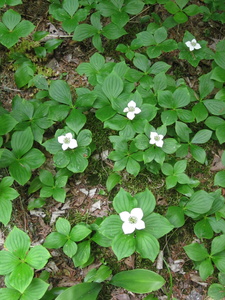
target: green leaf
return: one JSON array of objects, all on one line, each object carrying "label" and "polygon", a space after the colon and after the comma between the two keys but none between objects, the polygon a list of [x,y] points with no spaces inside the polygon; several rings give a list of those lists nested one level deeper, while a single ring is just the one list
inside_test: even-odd
[{"label": "green leaf", "polygon": [[224,143],[225,141],[225,121],[223,124],[219,125],[216,129],[216,135],[220,144]]},{"label": "green leaf", "polygon": [[211,75],[211,73],[206,74],[202,75],[199,79],[199,90],[201,99],[205,98],[205,97],[211,93],[214,87],[214,83],[213,80],[210,79]]},{"label": "green leaf", "polygon": [[77,137],[78,148],[79,146],[83,147],[87,146],[91,143],[92,139],[92,134],[90,130],[86,129],[85,129],[81,131],[80,131]]},{"label": "green leaf", "polygon": [[197,123],[198,123],[205,120],[208,116],[208,112],[206,108],[202,102],[197,103],[192,109],[192,112],[194,116],[196,119]]},{"label": "green leaf", "polygon": [[88,260],[90,256],[90,241],[84,241],[78,244],[78,248],[76,253],[73,257],[73,262],[75,266],[75,267],[79,267],[86,263]]},{"label": "green leaf", "polygon": [[78,242],[86,238],[91,232],[91,230],[86,226],[81,224],[77,224],[77,225],[73,227],[69,235],[71,239],[72,240],[76,242]]},{"label": "green leaf", "polygon": [[176,175],[171,175],[167,177],[166,180],[166,188],[169,189],[175,187],[178,181],[178,176]]},{"label": "green leaf", "polygon": [[47,170],[40,170],[39,180],[40,178],[40,180],[43,184],[48,186],[51,187],[54,185],[54,179],[52,173]]},{"label": "green leaf", "polygon": [[214,283],[215,284],[210,285],[208,291],[208,293],[209,297],[210,297],[215,300],[222,300],[225,296],[225,289],[223,285]]},{"label": "green leaf", "polygon": [[185,106],[190,103],[190,96],[189,92],[187,88],[186,88],[181,87],[177,88],[173,94],[174,101],[175,107],[176,108],[184,107]]},{"label": "green leaf", "polygon": [[56,230],[60,233],[66,236],[68,236],[70,232],[71,228],[70,222],[66,219],[60,217],[60,218],[57,219],[56,224]]},{"label": "green leaf", "polygon": [[70,113],[66,120],[66,123],[70,129],[74,131],[77,134],[85,124],[86,120],[86,118],[84,114],[79,110],[75,108],[70,112]]},{"label": "green leaf", "polygon": [[224,170],[217,172],[214,178],[214,185],[219,185],[217,186],[225,187],[225,170]]},{"label": "green leaf", "polygon": [[77,0],[64,0],[62,6],[65,11],[72,17],[75,13],[77,10],[79,6],[79,1]]},{"label": "green leaf", "polygon": [[213,237],[213,231],[211,226],[208,220],[209,219],[202,219],[202,220],[197,222],[194,227],[194,231],[197,237],[201,239],[203,238],[210,239]]},{"label": "green leaf", "polygon": [[198,131],[194,136],[191,141],[191,143],[197,144],[201,144],[206,143],[210,139],[212,135],[212,131],[205,129]]},{"label": "green leaf", "polygon": [[159,275],[149,270],[141,269],[137,269],[133,270],[125,271],[115,274],[110,282],[110,284],[120,287],[132,292],[137,293],[143,294],[144,293],[149,293],[153,291],[155,291],[159,289],[165,284],[165,280]]},{"label": "green leaf", "polygon": [[116,25],[116,24],[111,23],[107,25],[102,29],[102,33],[107,39],[112,40],[117,39],[122,36],[127,34],[127,32],[123,29],[125,28],[121,28]]},{"label": "green leaf", "polygon": [[225,273],[225,251],[223,251],[219,253],[218,254],[213,256],[212,259],[214,263],[220,272]]},{"label": "green leaf", "polygon": [[26,20],[22,20],[14,29],[14,33],[19,37],[25,37],[29,35],[34,29],[35,27],[31,22]]},{"label": "green leaf", "polygon": [[215,237],[212,242],[211,247],[211,255],[212,255],[216,254],[225,250],[225,234],[222,234],[222,235]]},{"label": "green leaf", "polygon": [[32,148],[29,152],[24,155],[22,159],[20,159],[20,163],[21,165],[25,165],[27,164],[31,169],[35,169],[40,167],[45,161],[45,155],[40,150],[33,148]]},{"label": "green leaf", "polygon": [[126,163],[126,168],[127,172],[133,175],[133,176],[137,176],[140,171],[141,167],[140,169],[140,164],[134,159],[132,157],[128,157],[127,164]]},{"label": "green leaf", "polygon": [[117,235],[124,232],[122,230],[122,225],[123,223],[119,216],[117,215],[112,215],[104,219],[100,226],[99,231],[100,233],[110,239],[114,238]]},{"label": "green leaf", "polygon": [[34,246],[36,247],[31,248],[26,257],[25,262],[32,266],[33,268],[38,269],[43,269],[46,264],[48,260],[51,256],[47,250],[46,249],[46,248],[40,245]]},{"label": "green leaf", "polygon": [[136,242],[134,237],[133,234],[128,234],[126,235],[123,233],[120,234],[115,236],[115,237],[112,242],[112,249],[115,254],[116,255],[118,260],[120,260],[123,258],[128,257],[134,253],[136,245]]},{"label": "green leaf", "polygon": [[211,79],[215,80],[219,82],[223,82],[221,83],[225,82],[225,78],[224,69],[220,67],[215,67],[212,71]]},{"label": "green leaf", "polygon": [[108,266],[103,265],[102,264],[98,270],[94,269],[90,270],[87,274],[84,279],[84,282],[102,282],[107,279],[111,275],[112,271]]},{"label": "green leaf", "polygon": [[[88,161],[86,157],[87,155],[84,150],[83,152],[81,147],[81,151],[76,151],[73,156],[72,154],[70,157],[70,161],[68,165],[67,166],[68,170],[69,170],[74,173],[80,173],[84,171],[88,165]],[[61,167],[63,167],[62,165]]]},{"label": "green leaf", "polygon": [[33,135],[29,126],[25,130],[21,131],[14,132],[14,133],[12,136],[11,144],[13,151],[17,158],[19,158],[21,157],[30,150],[33,144]]},{"label": "green leaf", "polygon": [[73,40],[79,41],[83,41],[83,40],[88,38],[98,33],[98,29],[91,25],[87,24],[78,24],[80,25],[76,26],[73,37]]},{"label": "green leaf", "polygon": [[21,15],[17,12],[11,9],[9,9],[3,14],[2,19],[2,21],[11,32],[20,21],[21,19]]},{"label": "green leaf", "polygon": [[49,95],[56,101],[60,103],[63,103],[68,105],[72,105],[72,98],[69,85],[64,81],[62,80],[56,80],[51,82],[49,90]]},{"label": "green leaf", "polygon": [[100,292],[102,286],[98,283],[94,282],[91,283],[87,282],[85,283],[81,283],[66,289],[66,290],[59,295],[55,300],[66,300],[64,299],[71,300],[96,300],[99,292]]},{"label": "green leaf", "polygon": [[0,135],[4,135],[11,131],[15,126],[18,122],[9,114],[3,114],[5,115],[1,115],[0,124]]},{"label": "green leaf", "polygon": [[36,300],[41,299],[41,297],[43,297],[48,288],[49,284],[38,278],[34,278],[31,283],[24,292],[21,298],[21,300],[31,300],[29,299]]},{"label": "green leaf", "polygon": [[5,247],[12,253],[22,259],[25,258],[27,252],[30,246],[30,239],[28,235],[24,232],[16,227],[14,227],[7,237],[5,243]]},{"label": "green leaf", "polygon": [[174,226],[164,217],[156,213],[153,213],[146,217],[145,215],[143,218],[143,220],[145,223],[146,228],[144,230],[148,232],[158,239],[159,238],[163,236],[172,230]]},{"label": "green leaf", "polygon": [[0,212],[1,210],[0,217],[0,222],[1,222],[6,226],[10,220],[12,211],[12,205],[11,201],[8,200],[3,198],[0,198]]},{"label": "green leaf", "polygon": [[202,164],[205,162],[206,158],[206,153],[204,149],[196,145],[191,144],[190,147],[190,151],[192,155],[195,160]]},{"label": "green leaf", "polygon": [[64,244],[63,248],[63,252],[68,256],[71,258],[76,254],[78,248],[76,243],[71,240],[69,240]]},{"label": "green leaf", "polygon": [[19,300],[19,299],[21,295],[22,294],[18,291],[14,289],[8,288],[1,288],[0,291],[0,296],[1,300]]},{"label": "green leaf", "polygon": [[123,87],[123,83],[122,79],[115,73],[113,72],[107,76],[103,83],[102,88],[102,89],[106,96],[110,99],[116,98],[120,95],[123,90],[124,86]]},{"label": "green leaf", "polygon": [[215,99],[213,100],[204,100],[203,102],[206,107],[211,114],[216,115],[221,115],[225,114],[225,102],[221,100],[217,100]]},{"label": "green leaf", "polygon": [[9,167],[9,171],[11,176],[21,185],[24,185],[29,180],[31,176],[31,172],[30,168],[27,164],[21,163],[18,161],[14,161]]},{"label": "green leaf", "polygon": [[66,242],[67,240],[66,236],[60,233],[56,232],[52,232],[47,236],[43,245],[44,247],[49,248],[53,248],[57,249],[62,247]]},{"label": "green leaf", "polygon": [[179,8],[176,3],[175,3],[171,1],[167,1],[165,5],[166,10],[170,13],[173,14],[177,13],[180,9]]},{"label": "green leaf", "polygon": [[13,271],[10,275],[9,278],[9,282],[11,286],[22,293],[24,292],[31,282],[33,278],[34,274],[34,272],[32,268],[28,265],[25,263],[20,263]]},{"label": "green leaf", "polygon": [[196,213],[203,214],[209,211],[212,206],[214,200],[212,196],[206,192],[202,190],[195,192],[191,197],[189,202],[187,203],[186,208],[187,209],[191,211]]},{"label": "green leaf", "polygon": [[53,191],[52,195],[55,200],[59,202],[64,203],[66,196],[66,191],[62,188],[57,187],[53,189]]},{"label": "green leaf", "polygon": [[146,188],[144,192],[141,192],[135,195],[135,199],[137,200],[137,207],[140,207],[142,210],[145,216],[149,215],[154,209],[156,204],[156,201],[154,196],[150,190]]},{"label": "green leaf", "polygon": [[180,207],[173,206],[169,206],[168,211],[167,209],[166,217],[172,225],[176,228],[182,227],[183,226],[185,222],[183,209]]},{"label": "green leaf", "polygon": [[137,207],[136,204],[137,204],[137,200],[134,198],[127,192],[122,188],[120,188],[120,190],[114,198],[113,201],[113,206],[117,213],[124,212],[122,211],[126,211],[130,212],[133,208]]},{"label": "green leaf", "polygon": [[175,125],[175,130],[177,134],[180,138],[181,140],[185,142],[189,142],[189,134],[192,132],[190,128],[184,123],[177,121]]},{"label": "green leaf", "polygon": [[163,27],[158,28],[155,32],[154,35],[154,37],[157,44],[158,44],[164,41],[167,37],[167,30]]},{"label": "green leaf", "polygon": [[184,23],[188,21],[188,18],[186,14],[182,12],[179,12],[174,15],[174,20],[179,24]]},{"label": "green leaf", "polygon": [[154,236],[143,230],[136,230],[136,251],[140,254],[142,258],[147,258],[154,262],[158,254],[160,249],[158,241]]},{"label": "green leaf", "polygon": [[12,272],[20,262],[19,258],[10,252],[5,250],[1,250],[3,251],[0,251],[0,275],[6,275]]},{"label": "green leaf", "polygon": [[201,261],[207,258],[209,255],[204,245],[196,243],[192,243],[192,244],[185,246],[184,245],[184,249],[189,258],[193,260],[194,261]]},{"label": "green leaf", "polygon": [[214,267],[213,266],[210,258],[209,258],[205,260],[199,265],[199,273],[201,278],[205,281],[209,276],[213,274],[214,270]]},{"label": "green leaf", "polygon": [[111,173],[108,177],[106,183],[106,187],[108,191],[111,191],[121,180],[121,176],[117,173]]}]

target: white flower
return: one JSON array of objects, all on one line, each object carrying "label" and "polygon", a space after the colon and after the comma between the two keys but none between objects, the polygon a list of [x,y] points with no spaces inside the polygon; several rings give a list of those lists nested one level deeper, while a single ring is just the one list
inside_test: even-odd
[{"label": "white flower", "polygon": [[133,120],[135,116],[135,114],[139,114],[141,111],[141,109],[137,107],[136,108],[136,104],[132,99],[127,105],[127,107],[122,111],[127,113],[127,118],[131,120]]},{"label": "white flower", "polygon": [[164,142],[163,141],[164,136],[160,134],[159,134],[156,132],[151,132],[150,135],[150,139],[149,143],[151,144],[155,144],[158,147],[162,147]]},{"label": "white flower", "polygon": [[69,148],[72,149],[76,148],[78,145],[76,140],[72,138],[72,134],[70,133],[66,133],[65,137],[64,135],[58,137],[58,141],[61,145],[62,143],[62,149],[65,150]]},{"label": "white flower", "polygon": [[187,47],[188,47],[190,51],[193,51],[195,49],[200,49],[201,47],[202,46],[198,43],[197,43],[196,39],[191,40],[193,41],[188,41],[185,43]]},{"label": "white flower", "polygon": [[137,229],[140,230],[145,228],[145,224],[143,220],[142,221],[143,213],[143,212],[141,208],[133,208],[130,213],[126,211],[120,213],[119,215],[121,219],[124,223],[123,223],[122,227],[124,234],[130,234],[134,232],[136,228]]}]

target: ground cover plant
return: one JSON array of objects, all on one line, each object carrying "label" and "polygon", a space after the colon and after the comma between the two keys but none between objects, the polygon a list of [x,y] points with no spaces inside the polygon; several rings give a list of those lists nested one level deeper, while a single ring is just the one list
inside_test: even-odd
[{"label": "ground cover plant", "polygon": [[225,295],[225,153],[223,149],[225,141],[225,40],[225,5],[223,1],[155,0],[60,0],[38,1],[0,0],[0,66],[1,70],[0,143],[0,298],[4,300],[27,299],[59,300],[64,299],[207,299],[223,299]]}]

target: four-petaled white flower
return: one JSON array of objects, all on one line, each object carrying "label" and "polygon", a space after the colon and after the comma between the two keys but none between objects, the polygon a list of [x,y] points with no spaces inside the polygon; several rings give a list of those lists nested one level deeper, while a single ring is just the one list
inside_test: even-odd
[{"label": "four-petaled white flower", "polygon": [[73,138],[71,133],[67,133],[64,135],[62,135],[58,137],[58,141],[61,145],[62,143],[62,149],[65,150],[69,148],[72,149],[76,148],[78,145],[76,140],[74,139]]},{"label": "four-petaled white flower", "polygon": [[143,215],[143,212],[141,208],[133,208],[130,213],[126,211],[120,213],[119,215],[122,221],[124,222],[122,226],[122,231],[123,229],[124,234],[130,234],[134,232],[136,228],[137,229],[140,230],[145,228],[145,223],[142,219]]},{"label": "four-petaled white flower", "polygon": [[159,134],[156,132],[151,132],[150,135],[150,139],[149,143],[151,144],[155,144],[158,147],[162,147],[164,142],[163,141],[164,136],[160,134]]},{"label": "four-petaled white flower", "polygon": [[141,111],[141,109],[137,107],[136,108],[136,104],[132,99],[127,105],[127,107],[122,111],[127,113],[127,118],[131,120],[133,120],[136,114],[139,114]]},{"label": "four-petaled white flower", "polygon": [[191,40],[193,41],[188,41],[185,43],[187,47],[188,47],[190,51],[193,51],[195,49],[200,49],[201,47],[202,46],[198,43],[197,43],[196,39]]}]

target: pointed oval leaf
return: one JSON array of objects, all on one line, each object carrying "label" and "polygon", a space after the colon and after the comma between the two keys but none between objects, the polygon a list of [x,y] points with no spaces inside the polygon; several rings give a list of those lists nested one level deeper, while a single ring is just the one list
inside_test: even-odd
[{"label": "pointed oval leaf", "polygon": [[7,237],[5,242],[5,246],[8,250],[9,251],[15,255],[20,258],[25,258],[27,252],[30,246],[30,239],[28,235],[17,227],[14,227]]},{"label": "pointed oval leaf", "polygon": [[28,265],[25,263],[20,263],[13,271],[10,275],[9,278],[9,282],[11,286],[22,293],[24,292],[31,282],[33,278],[34,274],[34,272],[32,268]]},{"label": "pointed oval leaf", "polygon": [[55,101],[69,105],[72,105],[72,98],[69,85],[64,81],[62,80],[54,80],[56,81],[52,81],[50,85],[49,92],[50,95]]},{"label": "pointed oval leaf", "polygon": [[99,292],[100,292],[101,288],[101,284],[93,282],[89,283],[90,282],[86,282],[84,283],[78,284],[69,288],[68,288],[57,297],[56,300],[66,300],[64,299],[71,300],[96,300]]},{"label": "pointed oval leaf", "polygon": [[102,89],[106,96],[110,99],[116,98],[122,93],[123,89],[123,82],[121,78],[115,73],[114,72],[110,74],[109,74],[104,81],[102,87]]}]

